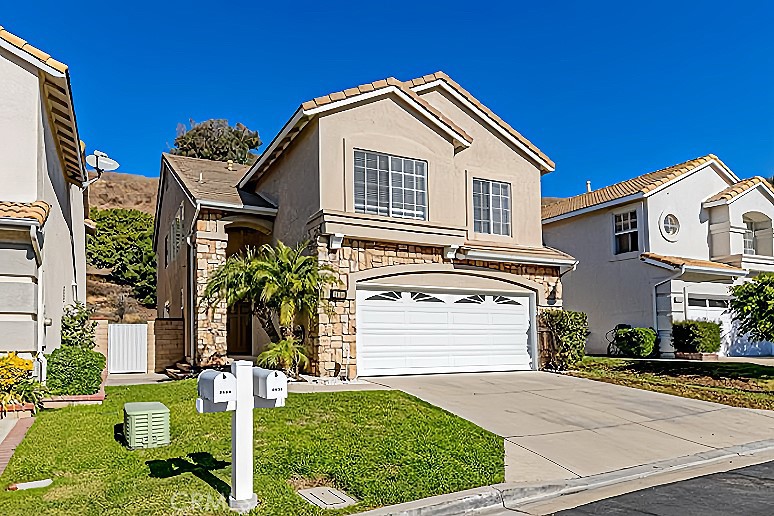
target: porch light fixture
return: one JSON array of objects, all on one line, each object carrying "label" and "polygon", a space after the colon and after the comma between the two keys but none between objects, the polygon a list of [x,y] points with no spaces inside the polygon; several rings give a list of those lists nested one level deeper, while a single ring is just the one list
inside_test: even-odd
[{"label": "porch light fixture", "polygon": [[330,289],[329,300],[334,301],[343,301],[347,299],[347,291],[343,289]]},{"label": "porch light fixture", "polygon": [[328,246],[330,250],[339,250],[342,246],[344,235],[340,233],[336,233],[329,236],[329,246]]}]

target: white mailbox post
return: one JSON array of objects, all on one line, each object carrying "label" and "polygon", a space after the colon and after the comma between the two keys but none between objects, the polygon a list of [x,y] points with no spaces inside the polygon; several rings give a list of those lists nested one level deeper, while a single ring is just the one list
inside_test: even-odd
[{"label": "white mailbox post", "polygon": [[287,378],[284,373],[255,367],[248,361],[234,361],[231,366],[231,373],[208,370],[201,373],[198,378],[198,397],[196,401],[196,410],[201,413],[232,411],[232,483],[229,505],[231,509],[240,512],[247,512],[257,506],[257,497],[253,490],[253,408],[263,408],[284,407],[287,396]]}]

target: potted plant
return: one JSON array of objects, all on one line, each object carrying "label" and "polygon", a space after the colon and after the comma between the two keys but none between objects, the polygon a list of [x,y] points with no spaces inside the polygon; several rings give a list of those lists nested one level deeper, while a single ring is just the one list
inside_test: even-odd
[{"label": "potted plant", "polygon": [[721,347],[720,330],[720,325],[715,322],[709,321],[687,320],[672,323],[672,344],[676,351],[674,358],[694,360],[717,360],[717,354]]}]

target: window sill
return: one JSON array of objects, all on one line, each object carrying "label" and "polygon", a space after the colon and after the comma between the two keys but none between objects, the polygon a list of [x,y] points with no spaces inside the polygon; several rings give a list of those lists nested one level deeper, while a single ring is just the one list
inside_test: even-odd
[{"label": "window sill", "polygon": [[610,259],[611,262],[617,261],[621,261],[634,259],[638,259],[641,254],[641,251],[631,251],[633,252],[622,253],[617,255],[613,255]]}]

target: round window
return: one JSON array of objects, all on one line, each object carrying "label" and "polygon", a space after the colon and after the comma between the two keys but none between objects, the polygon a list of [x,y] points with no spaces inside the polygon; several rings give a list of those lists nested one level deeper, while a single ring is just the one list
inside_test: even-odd
[{"label": "round window", "polygon": [[675,215],[670,213],[663,216],[661,227],[661,230],[664,236],[668,240],[673,241],[675,240],[680,229],[680,224],[678,219]]}]

